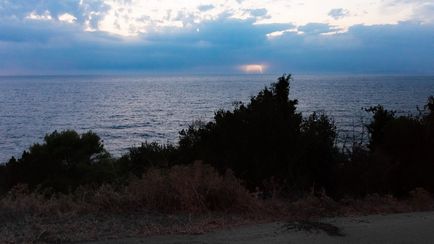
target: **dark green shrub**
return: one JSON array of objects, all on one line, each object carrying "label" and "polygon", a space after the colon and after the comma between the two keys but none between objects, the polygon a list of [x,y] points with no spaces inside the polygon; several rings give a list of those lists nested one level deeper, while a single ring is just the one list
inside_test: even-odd
[{"label": "dark green shrub", "polygon": [[19,183],[27,184],[33,188],[37,186],[44,188],[50,188],[56,191],[62,191],[64,192],[75,189],[78,185],[97,183],[110,180],[113,176],[113,169],[109,154],[104,149],[100,139],[96,134],[89,132],[79,135],[76,131],[66,130],[68,131],[56,132],[46,135],[42,144],[35,144],[30,147],[28,151],[24,151],[20,159],[11,158],[3,167],[3,188],[7,189]]},{"label": "dark green shrub", "polygon": [[297,100],[288,99],[291,75],[284,75],[271,85],[271,88],[265,88],[252,98],[248,104],[238,104],[233,111],[221,110],[215,113],[214,121],[207,123],[194,123],[186,130],[181,131],[180,136],[179,149],[182,160],[188,162],[199,159],[211,164],[220,170],[231,169],[251,186],[259,186],[263,181],[272,177],[286,182],[289,187],[299,190],[307,189],[317,184],[318,188],[326,186],[329,176],[325,176],[329,171],[324,169],[331,167],[334,161],[335,147],[334,141],[336,134],[334,124],[324,115],[319,116],[315,114],[303,121],[301,114],[296,112]]},{"label": "dark green shrub", "polygon": [[116,167],[119,178],[127,178],[131,175],[138,177],[142,176],[146,169],[158,167],[167,167],[174,162],[177,150],[174,146],[170,145],[161,145],[155,142],[150,143],[146,142],[139,147],[134,147],[130,148],[128,153],[122,156],[116,163]]},{"label": "dark green shrub", "polygon": [[368,132],[370,136],[369,144],[368,146],[371,150],[375,150],[376,146],[381,143],[381,141],[384,137],[384,130],[386,125],[391,121],[395,119],[395,111],[393,111],[385,110],[383,106],[379,105],[376,105],[378,106],[367,108],[369,109],[364,110],[373,114],[373,119],[371,123],[367,125],[366,126]]},{"label": "dark green shrub", "polygon": [[423,123],[429,128],[429,132],[432,135],[434,128],[434,96],[430,96],[427,103],[424,107],[426,112],[424,116],[423,117]]},{"label": "dark green shrub", "polygon": [[434,179],[432,176],[434,172],[434,158],[432,155],[434,148],[434,134],[433,111],[434,105],[433,98],[430,97],[426,106],[426,111],[420,117],[406,116],[396,116],[394,112],[386,110],[381,105],[367,109],[367,111],[373,113],[373,120],[367,126],[370,138],[370,142],[368,146],[368,150],[353,150],[350,160],[341,167],[339,175],[340,180],[339,186],[344,193],[351,194],[362,195],[372,193],[380,193],[400,195],[404,195],[416,188],[424,188],[434,193]]},{"label": "dark green shrub", "polygon": [[[324,114],[320,115],[314,113],[304,120],[301,125],[301,140],[298,144],[298,151],[300,155],[299,166],[302,170],[292,170],[299,180],[294,180],[294,183],[302,183],[303,188],[309,187],[314,183],[313,187],[317,186],[331,190],[335,184],[335,173],[338,156],[338,151],[335,143],[336,135],[336,127],[333,121]],[[304,180],[300,180],[300,177],[304,177]]]}]

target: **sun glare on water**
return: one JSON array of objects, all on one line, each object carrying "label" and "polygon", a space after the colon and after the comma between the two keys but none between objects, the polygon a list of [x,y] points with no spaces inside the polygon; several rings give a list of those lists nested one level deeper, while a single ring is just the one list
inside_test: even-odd
[{"label": "sun glare on water", "polygon": [[243,65],[241,68],[242,71],[246,73],[255,74],[262,74],[264,72],[265,68],[265,66],[260,64],[246,64],[248,65]]}]

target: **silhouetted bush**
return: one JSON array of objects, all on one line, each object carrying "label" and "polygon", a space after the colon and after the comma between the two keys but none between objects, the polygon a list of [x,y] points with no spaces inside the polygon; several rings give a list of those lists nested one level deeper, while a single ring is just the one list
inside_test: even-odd
[{"label": "silhouetted bush", "polygon": [[265,88],[252,98],[248,104],[238,104],[233,111],[221,110],[215,113],[214,121],[207,123],[194,123],[186,130],[181,131],[179,146],[180,154],[183,161],[190,162],[197,159],[203,160],[221,170],[231,169],[251,186],[258,186],[265,180],[273,177],[287,182],[287,186],[295,190],[304,190],[316,185],[320,188],[328,186],[330,182],[330,170],[333,166],[337,151],[334,143],[336,134],[335,127],[330,119],[324,115],[319,116],[315,114],[303,120],[301,114],[296,112],[297,100],[288,99],[291,75],[284,75],[271,85],[271,88]]},{"label": "silhouetted bush", "polygon": [[[301,125],[301,140],[298,144],[297,153],[300,153],[299,165],[294,165],[297,167],[301,167],[301,169],[293,169],[292,172],[295,173],[298,180],[292,181],[295,183],[300,181],[302,184],[302,188],[312,187],[325,188],[332,194],[333,189],[335,186],[335,173],[338,160],[340,157],[335,141],[337,135],[336,128],[333,121],[323,114],[318,116],[315,112],[307,118],[304,119]],[[304,180],[300,180],[300,176],[305,177]]]},{"label": "silhouetted bush", "polygon": [[[207,123],[196,121],[180,133],[180,140],[177,146],[145,142],[139,147],[133,147],[119,159],[113,159],[105,150],[99,137],[90,131],[81,135],[74,131],[54,132],[45,136],[43,144],[33,144],[19,159],[11,158],[6,164],[0,165],[0,193],[8,192],[16,184],[27,184],[31,190],[42,189],[46,192],[68,192],[86,184],[98,187],[106,183],[121,189],[135,182],[151,185],[151,172],[159,172],[158,179],[168,179],[164,172],[185,172],[195,174],[194,167],[208,172],[209,168],[196,165],[192,168],[186,164],[199,160],[211,165],[222,173],[232,170],[236,178],[241,180],[251,189],[260,190],[262,199],[273,196],[278,187],[280,192],[292,195],[300,195],[313,189],[313,195],[325,189],[328,195],[337,198],[347,195],[364,196],[375,193],[385,194],[404,195],[417,188],[423,188],[434,193],[434,158],[432,154],[434,150],[434,97],[429,97],[428,102],[419,116],[399,116],[379,105],[365,110],[373,115],[372,121],[366,125],[369,136],[369,144],[355,143],[352,149],[346,153],[340,153],[335,143],[337,135],[333,120],[323,114],[314,113],[306,117],[296,111],[297,100],[289,100],[289,91],[290,75],[284,75],[269,87],[263,89],[246,104],[238,103],[232,111],[220,110],[215,113],[214,120]],[[184,175],[163,189],[167,195],[164,201],[174,201],[168,190],[182,191],[173,185],[179,184],[189,176]],[[214,201],[226,201],[222,198]],[[211,178],[217,174],[210,173]]]},{"label": "silhouetted bush", "polygon": [[373,114],[373,120],[366,126],[368,130],[370,138],[369,144],[366,149],[360,146],[354,148],[350,156],[350,160],[341,167],[339,175],[339,184],[340,191],[350,194],[362,195],[373,193],[394,194],[400,196],[407,194],[412,190],[416,188],[424,188],[434,193],[434,179],[432,176],[434,172],[434,158],[432,154],[434,150],[434,121],[433,110],[434,98],[430,97],[424,111],[419,117],[409,116],[396,116],[395,112],[386,110],[380,105],[366,109]]},{"label": "silhouetted bush", "polygon": [[378,105],[376,106],[365,109],[366,112],[369,112],[373,114],[373,119],[370,124],[366,125],[370,138],[368,147],[373,151],[376,147],[378,143],[379,144],[382,143],[382,139],[384,139],[384,132],[385,128],[389,122],[394,120],[395,118],[395,111],[393,111],[385,110],[383,106],[382,105]]},{"label": "silhouetted bush", "polygon": [[69,131],[54,132],[45,136],[43,144],[35,144],[30,147],[28,151],[24,151],[20,159],[11,158],[2,168],[1,172],[2,184],[4,191],[19,183],[24,183],[33,188],[37,186],[44,188],[51,188],[55,191],[62,191],[64,192],[75,189],[79,185],[109,181],[114,177],[112,164],[110,160],[110,156],[104,149],[100,139],[96,134],[89,132],[79,135],[76,131]]},{"label": "silhouetted bush", "polygon": [[176,159],[177,148],[171,145],[161,145],[155,142],[150,143],[146,142],[139,147],[134,147],[130,148],[128,153],[122,156],[116,163],[116,168],[118,176],[122,178],[128,177],[132,175],[138,177],[142,176],[146,169],[153,167],[167,167],[173,163]]}]

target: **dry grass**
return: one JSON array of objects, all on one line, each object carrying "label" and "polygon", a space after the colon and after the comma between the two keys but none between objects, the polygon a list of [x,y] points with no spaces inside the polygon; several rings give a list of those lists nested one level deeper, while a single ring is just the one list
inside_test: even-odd
[{"label": "dry grass", "polygon": [[339,214],[344,216],[359,215],[377,214],[394,213],[399,213],[421,211],[428,211],[434,209],[434,200],[431,194],[425,190],[421,188],[416,188],[415,190],[411,191],[409,197],[405,199],[398,199],[391,195],[381,196],[377,194],[370,195],[363,199],[354,199],[348,198],[340,201],[340,207]]},{"label": "dry grass", "polygon": [[229,171],[222,175],[210,166],[199,163],[186,166],[177,166],[170,169],[151,169],[145,173],[141,179],[131,179],[129,184],[123,187],[108,185],[103,185],[95,189],[82,187],[70,195],[49,195],[39,192],[30,192],[26,186],[22,185],[17,186],[0,199],[0,220],[3,224],[0,228],[0,243],[53,242],[58,242],[88,240],[167,233],[201,233],[217,228],[251,222],[248,216],[260,210],[259,201],[252,196],[242,185],[240,181]]},{"label": "dry grass", "polygon": [[39,192],[30,192],[24,185],[17,186],[0,199],[0,243],[33,242],[59,242],[101,239],[169,233],[201,233],[214,229],[246,223],[280,220],[301,221],[323,217],[394,213],[433,210],[434,202],[432,195],[423,189],[415,189],[407,199],[397,199],[392,196],[370,195],[363,199],[348,198],[336,201],[327,196],[324,192],[313,192],[300,199],[293,201],[279,198],[277,194],[270,194],[271,198],[265,200],[249,192],[229,170],[222,176],[211,167],[200,163],[185,166],[178,166],[168,169],[149,169],[141,179],[131,179],[128,185],[120,187],[105,185],[95,189],[82,187],[72,194],[64,195],[49,195]]},{"label": "dry grass", "polygon": [[150,170],[139,180],[132,181],[126,190],[135,205],[146,208],[166,212],[178,212],[201,213],[209,211],[216,211],[244,213],[252,211],[257,208],[255,199],[251,195],[231,171],[227,171],[224,175],[219,175],[213,167],[199,163],[193,165],[189,166],[176,166],[165,172],[161,170],[157,169]]},{"label": "dry grass", "polygon": [[112,212],[116,213],[147,210],[168,213],[191,213],[195,214],[209,212],[228,212],[245,213],[256,211],[259,207],[258,202],[229,170],[223,176],[210,166],[199,163],[185,166],[178,166],[168,169],[151,169],[146,172],[141,179],[131,179],[127,186],[118,187],[110,185],[103,185],[95,189],[83,187],[68,195],[52,195],[48,197],[43,192],[30,192],[25,185],[19,185],[15,187],[5,196],[0,201],[0,209],[5,212],[20,213],[30,213],[37,215],[73,213],[102,212]]},{"label": "dry grass", "polygon": [[86,202],[90,202],[92,206],[98,208],[95,210],[120,212],[129,211],[132,209],[144,209],[167,213],[191,213],[195,214],[209,212],[211,211],[244,213],[252,211],[257,208],[255,199],[251,195],[230,170],[223,175],[218,174],[216,170],[210,166],[199,163],[186,166],[176,166],[169,169],[151,169],[146,172],[141,179],[132,179],[128,185],[121,189],[115,189],[109,185],[104,185],[95,191]]}]

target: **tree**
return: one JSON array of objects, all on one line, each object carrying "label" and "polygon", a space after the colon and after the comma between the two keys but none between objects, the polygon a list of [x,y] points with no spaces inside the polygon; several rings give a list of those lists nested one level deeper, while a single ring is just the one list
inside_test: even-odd
[{"label": "tree", "polygon": [[62,191],[64,192],[75,189],[78,185],[87,184],[108,180],[112,169],[110,159],[110,155],[106,152],[100,139],[95,133],[89,132],[79,135],[77,132],[70,130],[59,132],[55,131],[46,135],[42,144],[35,144],[30,147],[28,151],[24,151],[20,159],[11,158],[4,168],[6,178],[4,181],[5,188],[9,188],[19,183],[23,183],[27,184],[31,187],[39,186],[43,188],[51,188],[56,191]]},{"label": "tree", "polygon": [[[233,111],[219,110],[214,117],[214,121],[207,123],[195,123],[186,130],[181,131],[179,145],[180,153],[185,161],[191,161],[199,159],[212,164],[220,170],[231,169],[252,187],[258,186],[264,181],[272,177],[287,182],[291,188],[304,189],[311,187],[316,182],[321,186],[327,177],[319,176],[321,170],[315,167],[333,162],[335,130],[333,123],[325,116],[318,117],[314,115],[305,121],[303,121],[301,114],[296,112],[297,100],[289,100],[289,86],[291,79],[290,74],[279,77],[276,83],[271,84],[271,88],[266,87],[250,100],[248,104],[238,104]],[[315,145],[322,142],[326,143],[319,150]],[[312,153],[320,153],[314,158]]]}]

